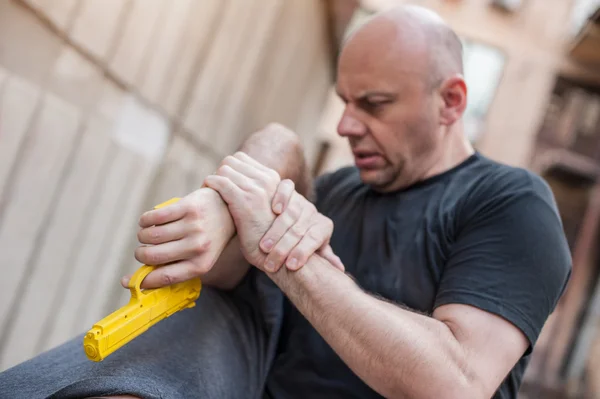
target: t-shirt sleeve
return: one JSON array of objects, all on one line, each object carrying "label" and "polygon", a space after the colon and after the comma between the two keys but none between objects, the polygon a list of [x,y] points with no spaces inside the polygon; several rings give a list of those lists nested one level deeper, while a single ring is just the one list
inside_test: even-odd
[{"label": "t-shirt sleeve", "polygon": [[534,345],[547,318],[554,309],[565,287],[571,272],[571,255],[551,192],[545,184],[537,182],[525,188],[503,190],[486,199],[478,198],[471,201],[458,224],[456,238],[451,247],[449,258],[445,266],[436,298],[435,307],[446,304],[457,303],[471,305],[500,316],[511,322],[523,332],[530,342],[529,353]]}]

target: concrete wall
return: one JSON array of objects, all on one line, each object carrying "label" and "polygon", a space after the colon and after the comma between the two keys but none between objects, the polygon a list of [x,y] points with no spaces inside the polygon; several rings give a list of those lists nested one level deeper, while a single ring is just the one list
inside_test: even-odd
[{"label": "concrete wall", "polygon": [[275,120],[294,128],[303,137],[310,162],[316,155],[315,131],[331,80],[330,49],[323,1],[315,0],[177,0],[0,0],[0,268],[0,370],[9,367],[90,328],[92,324],[127,300],[128,292],[119,287],[119,277],[139,266],[133,259],[137,218],[143,210],[174,196],[181,196],[199,186],[205,175],[213,170],[223,156],[233,151],[249,133]]}]

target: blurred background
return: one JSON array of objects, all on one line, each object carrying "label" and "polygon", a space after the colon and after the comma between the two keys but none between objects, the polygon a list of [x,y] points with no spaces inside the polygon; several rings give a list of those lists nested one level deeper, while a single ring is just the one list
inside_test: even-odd
[{"label": "blurred background", "polygon": [[334,131],[343,106],[333,93],[336,59],[344,36],[372,13],[403,2],[424,5],[440,13],[462,37],[470,106],[465,119],[469,136],[478,150],[491,158],[530,169],[545,177],[555,192],[574,259],[573,275],[567,290],[540,337],[523,385],[522,398],[600,398],[600,254],[598,250],[600,210],[600,25],[600,0],[425,0],[421,1],[293,0],[0,0],[0,371],[89,329],[92,324],[126,302],[130,294],[119,286],[119,277],[138,268],[133,256],[139,214],[154,205],[197,189],[206,175],[249,134],[270,122],[281,122],[300,134],[315,176],[353,162],[346,144]]}]

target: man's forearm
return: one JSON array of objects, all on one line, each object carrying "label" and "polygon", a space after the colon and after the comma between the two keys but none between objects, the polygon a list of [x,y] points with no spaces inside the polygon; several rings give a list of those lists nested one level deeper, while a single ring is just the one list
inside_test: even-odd
[{"label": "man's forearm", "polygon": [[[309,196],[312,183],[310,174],[306,163],[302,146],[298,136],[294,133],[278,125],[270,125],[264,129],[254,133],[246,139],[240,148],[240,150],[264,165],[278,172],[282,179],[291,179],[295,184],[296,191],[307,197]],[[239,247],[239,242],[234,235],[225,248],[214,267],[203,277],[204,284],[222,289],[232,289],[243,279],[250,266],[245,260]]]},{"label": "man's forearm", "polygon": [[463,398],[478,397],[479,393],[474,389],[466,364],[466,357],[460,345],[446,324],[432,318],[412,312],[366,294],[348,277],[317,255],[313,255],[305,266],[297,272],[290,272],[284,268],[270,276],[347,365],[367,384],[386,397],[419,398]]}]

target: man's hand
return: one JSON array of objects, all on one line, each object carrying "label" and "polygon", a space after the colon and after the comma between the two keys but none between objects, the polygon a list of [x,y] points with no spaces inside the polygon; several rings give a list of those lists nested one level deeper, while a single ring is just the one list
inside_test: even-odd
[{"label": "man's hand", "polygon": [[227,204],[235,225],[240,242],[241,252],[249,263],[261,269],[267,255],[261,251],[258,244],[261,238],[275,219],[275,215],[271,209],[271,199],[275,193],[280,180],[279,174],[273,170],[266,167],[242,152],[238,152],[233,156],[226,157],[215,174],[205,178],[204,185],[213,189],[218,192]]},{"label": "man's hand", "polygon": [[[200,188],[173,204],[144,213],[139,220],[140,229],[138,239],[143,245],[136,249],[135,256],[138,261],[148,265],[164,265],[151,273],[145,278],[141,286],[143,288],[156,288],[188,280],[206,274],[212,267],[227,244],[235,234],[235,228],[226,205],[217,192],[209,188]],[[130,277],[124,277],[121,282],[126,288]]]},{"label": "man's hand", "polygon": [[[319,250],[330,257],[343,269],[339,260],[328,245],[332,229],[331,221],[319,214],[311,203],[293,190],[289,182],[281,185],[279,175],[242,152],[238,152],[234,155],[226,158],[215,175],[205,178],[205,185],[219,192],[224,200],[228,204],[231,215],[234,220],[240,240],[242,252],[250,264],[267,271],[276,271],[286,259],[297,258],[296,265],[291,261],[291,269],[298,269],[314,251]],[[276,214],[273,210],[283,213],[275,219]],[[264,251],[258,246],[261,241]],[[310,230],[310,236],[304,238]]]},{"label": "man's hand", "polygon": [[276,272],[285,263],[287,268],[291,270],[297,270],[303,266],[311,255],[316,252],[342,271],[344,271],[344,267],[339,257],[335,255],[329,243],[333,230],[333,223],[330,219],[319,213],[314,205],[294,190],[294,183],[287,179],[280,182],[272,201],[272,209],[278,216],[260,242],[260,247],[267,255],[264,266],[267,271]]}]

